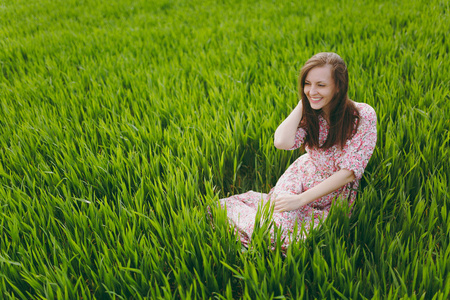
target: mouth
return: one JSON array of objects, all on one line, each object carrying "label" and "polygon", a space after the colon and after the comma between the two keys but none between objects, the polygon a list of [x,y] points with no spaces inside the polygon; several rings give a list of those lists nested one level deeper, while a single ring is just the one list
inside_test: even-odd
[{"label": "mouth", "polygon": [[324,97],[310,97],[310,101],[314,103],[320,102],[323,98]]}]

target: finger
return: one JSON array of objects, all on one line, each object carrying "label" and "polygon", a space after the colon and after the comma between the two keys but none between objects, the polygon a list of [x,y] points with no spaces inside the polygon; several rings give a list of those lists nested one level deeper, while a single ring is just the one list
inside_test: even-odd
[{"label": "finger", "polygon": [[274,211],[277,212],[282,212],[283,210],[283,203],[277,202],[276,202],[274,206]]},{"label": "finger", "polygon": [[278,208],[274,210],[274,212],[279,213],[283,212],[283,209],[282,208]]}]

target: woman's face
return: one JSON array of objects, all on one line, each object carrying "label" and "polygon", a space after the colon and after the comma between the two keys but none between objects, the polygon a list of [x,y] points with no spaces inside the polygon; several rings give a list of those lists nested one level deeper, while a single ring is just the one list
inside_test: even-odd
[{"label": "woman's face", "polygon": [[321,67],[316,67],[310,70],[307,75],[305,81],[304,88],[304,92],[309,102],[311,107],[315,110],[322,109],[326,116],[329,116],[329,112],[327,109],[328,105],[332,99],[336,92],[335,84],[333,79],[330,65],[326,65]]}]

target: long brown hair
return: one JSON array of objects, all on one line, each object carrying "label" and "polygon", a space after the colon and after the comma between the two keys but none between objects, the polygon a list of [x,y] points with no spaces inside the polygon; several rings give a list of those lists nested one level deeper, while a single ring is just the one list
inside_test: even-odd
[{"label": "long brown hair", "polygon": [[[315,55],[308,60],[304,65],[301,70],[299,78],[299,97],[301,98],[303,106],[303,112],[302,119],[299,126],[305,129],[307,133],[305,140],[305,145],[314,148],[318,148],[327,149],[335,145],[343,148],[347,140],[351,138],[356,131],[359,121],[359,114],[353,102],[349,99],[347,94],[348,88],[348,71],[345,63],[341,57],[335,53],[327,52],[323,52]],[[308,100],[304,92],[305,79],[309,71],[316,67],[321,67],[326,65],[331,66],[332,77],[336,88],[336,92],[329,104],[330,112],[329,120],[330,127],[327,139],[321,147],[319,144],[319,121],[318,116],[323,113],[322,109],[318,110],[312,109]]]}]

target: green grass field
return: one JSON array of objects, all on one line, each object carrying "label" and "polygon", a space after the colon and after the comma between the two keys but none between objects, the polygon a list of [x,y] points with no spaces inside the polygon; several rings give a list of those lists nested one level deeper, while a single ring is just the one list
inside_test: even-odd
[{"label": "green grass field", "polygon": [[[241,298],[254,299],[302,298],[307,299],[446,299],[450,297],[450,225],[449,168],[450,62],[449,51],[450,5],[448,0],[404,1],[235,1],[59,0],[1,0],[0,13],[0,298],[41,299]],[[250,190],[268,192],[290,163],[302,152],[277,150],[272,144],[275,129],[297,103],[297,76],[303,63],[316,52],[335,51],[347,62],[350,75],[350,98],[373,105],[378,115],[378,145],[368,166],[350,219],[345,208],[335,207],[323,226],[289,248],[284,258],[279,247],[271,251],[264,223],[255,233],[250,249],[243,252],[221,209],[212,208],[213,222],[207,216],[207,208],[222,197]]]}]

